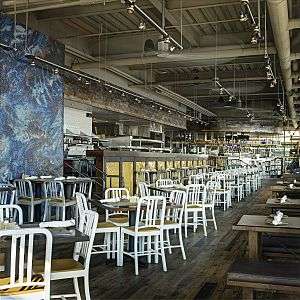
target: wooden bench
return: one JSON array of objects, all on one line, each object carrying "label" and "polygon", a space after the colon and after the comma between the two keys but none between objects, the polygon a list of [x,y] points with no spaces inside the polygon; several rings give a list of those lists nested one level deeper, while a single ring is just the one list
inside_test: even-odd
[{"label": "wooden bench", "polygon": [[253,290],[275,291],[281,291],[287,294],[300,294],[300,263],[280,262],[256,261],[236,261],[231,267],[228,273],[227,280],[227,285],[241,287],[243,290],[243,298],[248,300],[253,299]]}]

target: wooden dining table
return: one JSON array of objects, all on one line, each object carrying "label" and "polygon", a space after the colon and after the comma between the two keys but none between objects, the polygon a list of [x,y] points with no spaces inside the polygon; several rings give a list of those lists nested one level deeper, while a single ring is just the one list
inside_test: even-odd
[{"label": "wooden dining table", "polygon": [[243,215],[237,224],[233,225],[233,230],[245,231],[248,232],[248,237],[249,259],[259,260],[261,255],[261,237],[262,233],[272,234],[293,235],[300,235],[300,217],[289,217],[283,218],[283,224],[279,225],[274,225],[271,223],[273,218],[269,216],[259,215]]},{"label": "wooden dining table", "polygon": [[268,198],[266,204],[266,208],[270,208],[272,212],[274,212],[278,210],[282,211],[285,214],[289,216],[300,216],[300,198],[287,198],[285,202],[281,202],[281,198]]},{"label": "wooden dining table", "polygon": [[295,198],[295,197],[299,196],[300,199],[300,186],[295,186],[291,188],[290,189],[289,185],[274,185],[270,187],[271,193],[272,193],[272,197],[279,197],[285,195]]},{"label": "wooden dining table", "polygon": [[154,191],[159,192],[168,196],[170,195],[172,191],[178,190],[182,191],[186,191],[186,186],[181,185],[167,186],[156,187],[155,184],[152,184],[148,186],[148,189]]}]

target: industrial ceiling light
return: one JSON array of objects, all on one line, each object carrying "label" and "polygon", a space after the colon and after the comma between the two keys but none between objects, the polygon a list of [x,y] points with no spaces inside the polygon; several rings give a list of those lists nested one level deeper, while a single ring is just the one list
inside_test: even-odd
[{"label": "industrial ceiling light", "polygon": [[54,74],[59,74],[59,71],[56,67],[54,70]]},{"label": "industrial ceiling light", "polygon": [[141,30],[142,31],[146,29],[146,25],[144,21],[141,20],[138,27],[140,31]]},{"label": "industrial ceiling light", "polygon": [[240,20],[241,22],[245,22],[249,19],[248,18],[247,14],[242,11],[241,11],[240,16]]},{"label": "industrial ceiling light", "polygon": [[127,7],[127,12],[128,14],[132,14],[136,11],[135,10],[134,4],[129,4]]}]

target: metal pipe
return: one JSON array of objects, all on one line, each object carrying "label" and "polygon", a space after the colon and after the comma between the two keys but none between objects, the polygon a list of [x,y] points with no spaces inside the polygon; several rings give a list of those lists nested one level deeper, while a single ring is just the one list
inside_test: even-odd
[{"label": "metal pipe", "polygon": [[161,33],[165,38],[169,38],[169,40],[181,50],[183,50],[182,44],[181,46],[174,38],[173,38],[161,27],[150,17],[138,6],[134,3],[130,1],[129,1],[131,5],[134,5],[135,10],[139,15],[145,19]]},{"label": "metal pipe", "polygon": [[17,50],[13,47],[2,43],[0,43],[0,48],[1,48],[8,51],[15,50]]},{"label": "metal pipe", "polygon": [[273,31],[274,38],[278,53],[279,60],[287,94],[287,99],[289,110],[294,127],[297,127],[297,117],[293,101],[293,97],[288,95],[292,89],[291,68],[290,37],[288,27],[288,7],[287,0],[267,0],[270,18]]}]

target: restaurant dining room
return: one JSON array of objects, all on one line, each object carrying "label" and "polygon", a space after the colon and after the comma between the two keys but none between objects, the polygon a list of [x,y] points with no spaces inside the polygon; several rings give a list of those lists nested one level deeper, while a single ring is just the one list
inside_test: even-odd
[{"label": "restaurant dining room", "polygon": [[300,300],[300,0],[1,0],[0,5],[0,300],[25,300],[74,299],[99,300],[122,299],[145,300],[151,299],[222,300]]}]

